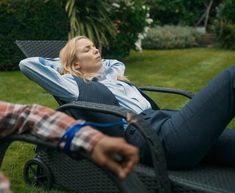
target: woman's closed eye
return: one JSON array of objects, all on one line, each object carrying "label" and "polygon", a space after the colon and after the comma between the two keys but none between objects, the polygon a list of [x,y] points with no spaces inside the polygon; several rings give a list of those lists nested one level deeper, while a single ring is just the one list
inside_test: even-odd
[{"label": "woman's closed eye", "polygon": [[86,48],[82,51],[86,52],[89,52],[90,48]]},{"label": "woman's closed eye", "polygon": [[88,47],[84,49],[84,52],[88,52],[94,48],[92,47]]}]

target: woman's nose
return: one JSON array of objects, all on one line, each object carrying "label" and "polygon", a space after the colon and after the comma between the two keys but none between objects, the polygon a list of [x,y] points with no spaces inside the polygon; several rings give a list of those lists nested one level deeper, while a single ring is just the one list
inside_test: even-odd
[{"label": "woman's nose", "polygon": [[97,54],[99,51],[96,47],[93,49],[94,54]]}]

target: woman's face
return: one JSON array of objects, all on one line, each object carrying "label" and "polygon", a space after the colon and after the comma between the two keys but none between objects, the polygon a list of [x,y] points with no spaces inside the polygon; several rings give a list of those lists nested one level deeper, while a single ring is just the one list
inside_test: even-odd
[{"label": "woman's face", "polygon": [[84,38],[82,39],[77,40],[76,45],[77,50],[76,54],[78,58],[78,60],[74,67],[78,70],[79,70],[84,73],[96,73],[101,69],[102,65],[102,59],[100,54],[99,51],[89,39]]}]

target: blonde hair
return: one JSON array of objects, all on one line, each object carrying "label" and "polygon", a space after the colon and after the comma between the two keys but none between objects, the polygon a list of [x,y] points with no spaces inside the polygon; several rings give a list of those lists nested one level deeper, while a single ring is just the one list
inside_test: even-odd
[{"label": "blonde hair", "polygon": [[[83,73],[79,70],[75,68],[75,65],[78,60],[77,51],[77,41],[81,39],[90,39],[85,36],[76,36],[67,42],[66,44],[61,50],[59,55],[62,68],[60,73],[63,75],[64,74],[69,74],[80,77],[86,80],[89,80],[97,74],[85,74]],[[120,80],[129,82],[129,80],[124,76],[118,76],[117,79]]]}]

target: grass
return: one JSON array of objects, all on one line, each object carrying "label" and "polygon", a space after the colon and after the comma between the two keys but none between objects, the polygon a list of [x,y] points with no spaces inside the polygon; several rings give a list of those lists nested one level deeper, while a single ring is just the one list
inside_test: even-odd
[{"label": "grass", "polygon": [[[202,87],[206,85],[209,80],[213,78],[216,74],[233,63],[235,64],[235,52],[215,49],[210,48],[210,49],[195,48],[191,49],[164,50],[158,51],[145,51],[142,53],[132,53],[125,62],[126,66],[126,72],[129,79],[135,82],[135,84],[140,86],[147,85],[154,85],[168,87],[179,88],[195,92],[199,91]],[[161,95],[158,94],[158,97],[153,96],[158,102],[162,106],[168,108],[176,107],[180,107],[185,104],[184,98],[173,95],[171,96],[163,94]]]},{"label": "grass", "polygon": [[[126,65],[126,73],[129,79],[133,81],[137,85],[141,86],[146,85],[153,85],[179,88],[198,92],[213,76],[235,62],[235,52],[209,48],[206,49],[196,48],[194,49],[166,50],[160,51],[144,51],[140,53],[133,52],[124,62]],[[18,71],[14,72],[0,72],[0,100],[18,103],[36,103],[48,106],[54,109],[57,105],[53,98],[37,85],[27,79]],[[34,156],[33,146],[23,143],[14,143],[10,148],[4,160],[3,167],[4,172],[8,175],[12,183],[13,192],[22,193],[26,192],[31,193],[36,193],[43,192],[43,190],[25,185],[23,181],[22,173],[22,169],[25,162]],[[184,98],[173,95],[160,94],[156,95],[152,95],[163,108],[180,108],[188,101]],[[48,191],[47,193],[58,193],[61,191]],[[232,121],[229,126],[234,127],[235,125]]]}]

